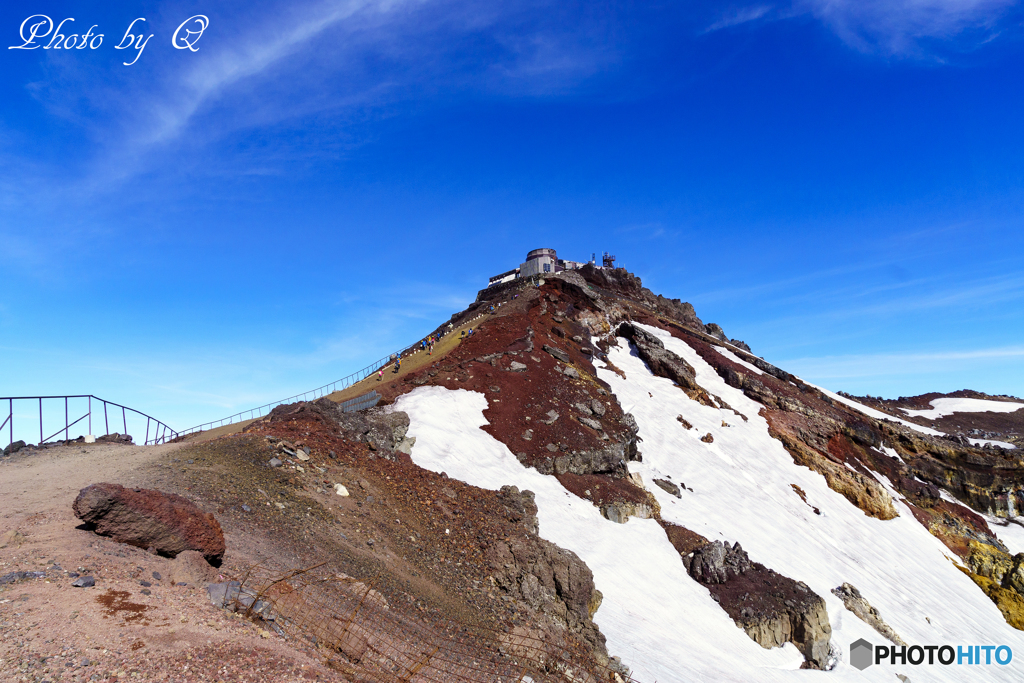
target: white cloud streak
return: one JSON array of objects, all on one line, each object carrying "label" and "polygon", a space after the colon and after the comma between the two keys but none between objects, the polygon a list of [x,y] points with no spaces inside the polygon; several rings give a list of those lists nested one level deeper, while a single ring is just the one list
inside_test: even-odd
[{"label": "white cloud streak", "polygon": [[919,55],[923,53],[922,42],[930,39],[949,40],[971,33],[973,44],[985,42],[998,32],[998,24],[1010,8],[1018,4],[1016,0],[796,0],[794,10],[809,12],[834,30],[848,44],[867,53],[877,51],[890,55]]},{"label": "white cloud streak", "polygon": [[708,33],[762,19],[772,11],[772,6],[768,5],[758,5],[756,6],[742,8],[728,13],[724,15],[719,19],[708,26],[703,33]]}]

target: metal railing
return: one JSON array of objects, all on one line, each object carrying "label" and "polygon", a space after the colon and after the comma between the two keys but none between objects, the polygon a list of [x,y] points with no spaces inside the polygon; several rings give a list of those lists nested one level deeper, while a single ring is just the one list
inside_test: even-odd
[{"label": "metal railing", "polygon": [[375,390],[355,398],[345,401],[340,404],[342,411],[346,413],[351,412],[355,412],[367,409],[374,406],[379,402],[381,395]]},{"label": "metal railing", "polygon": [[[221,419],[208,422],[177,432],[164,423],[142,412],[90,395],[46,396],[38,397],[0,397],[0,407],[4,401],[8,402],[8,416],[0,425],[0,436],[7,427],[10,443],[14,442],[15,401],[38,401],[40,444],[46,443],[63,432],[65,442],[69,437],[69,428],[88,418],[89,434],[92,434],[93,400],[102,403],[106,434],[110,434],[109,406],[121,411],[123,433],[128,434],[129,415],[145,419],[145,445],[160,444],[179,437],[249,419],[255,419],[265,416],[276,406],[300,400],[316,399],[349,387],[365,379],[381,368],[393,363],[396,357],[402,357],[419,349],[422,342],[418,341],[408,346],[340,379],[309,391],[251,409],[242,411]],[[62,427],[44,439],[44,401],[63,400],[65,417]],[[86,399],[88,403],[85,413],[75,420],[70,421],[69,399]],[[368,394],[354,400],[363,401],[355,410],[367,408],[379,401],[379,395],[370,402]],[[470,322],[484,316],[480,315],[461,323]],[[447,336],[451,330],[444,332],[441,336]],[[154,434],[150,439],[151,428]]]},{"label": "metal railing", "polygon": [[[6,401],[8,408],[7,416],[0,425],[0,436],[7,429],[8,447],[15,442],[15,424],[17,416],[20,425],[22,419],[38,422],[39,445],[45,444],[63,433],[64,441],[70,440],[70,428],[83,421],[87,421],[88,434],[93,435],[94,402],[97,409],[102,405],[104,435],[111,435],[110,426],[113,422],[115,430],[119,425],[124,431],[119,434],[129,434],[129,422],[141,429],[141,420],[145,417],[145,445],[160,444],[176,437],[178,433],[160,420],[134,409],[90,395],[67,395],[58,396],[0,397],[0,407]],[[30,412],[16,412],[16,407],[28,402]],[[44,436],[48,430],[46,425],[49,415],[49,430],[58,425],[64,425],[48,436]],[[57,402],[57,418],[53,417],[53,402]],[[72,421],[71,416],[84,409],[84,413]],[[34,438],[34,425],[31,434],[25,431],[29,439]],[[118,411],[122,419],[121,424],[117,423]],[[76,409],[71,413],[72,403]]]},{"label": "metal railing", "polygon": [[[366,378],[376,371],[392,362],[390,355],[360,370],[340,379],[309,391],[251,409],[239,412],[227,417],[205,423],[183,430],[178,434],[182,436],[230,424],[247,419],[256,419],[264,416],[277,406],[299,400],[314,400],[348,387]],[[403,354],[414,347],[414,345],[399,352]]]},{"label": "metal railing", "polygon": [[[304,401],[317,399],[340,390],[343,390],[365,379],[381,368],[390,365],[396,357],[401,357],[411,352],[420,350],[420,340],[396,352],[388,355],[363,368],[340,379],[309,391],[263,405],[252,409],[241,411],[230,416],[198,425],[178,432],[179,437],[210,429],[232,424],[244,420],[257,419],[266,415],[274,408],[280,405],[300,400]],[[441,337],[447,336],[451,331],[447,330],[442,333]],[[477,316],[471,320],[481,318],[482,314]],[[446,325],[438,329],[446,329]],[[464,319],[461,324],[468,322]]]}]

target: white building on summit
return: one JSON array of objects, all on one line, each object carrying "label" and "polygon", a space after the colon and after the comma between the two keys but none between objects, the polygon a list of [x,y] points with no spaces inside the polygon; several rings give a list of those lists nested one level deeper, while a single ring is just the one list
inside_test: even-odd
[{"label": "white building on summit", "polygon": [[[596,254],[592,255],[592,259],[588,262],[580,262],[558,259],[555,249],[547,248],[539,248],[528,252],[526,261],[517,268],[494,276],[489,279],[489,286],[504,283],[520,278],[526,278],[568,270],[578,270],[589,263],[596,266]],[[605,253],[603,261],[605,267],[613,267],[615,257]]]}]

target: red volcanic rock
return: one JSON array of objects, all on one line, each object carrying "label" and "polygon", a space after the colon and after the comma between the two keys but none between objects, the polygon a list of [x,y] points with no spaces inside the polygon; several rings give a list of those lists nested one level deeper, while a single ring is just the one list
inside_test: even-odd
[{"label": "red volcanic rock", "polygon": [[91,485],[81,490],[73,505],[76,516],[91,526],[95,532],[121,542],[143,548],[154,548],[159,554],[173,557],[186,550],[197,550],[213,565],[220,566],[225,550],[225,541],[220,525],[212,514],[205,513],[189,500],[177,495],[149,489],[128,489],[116,484],[100,483]]}]

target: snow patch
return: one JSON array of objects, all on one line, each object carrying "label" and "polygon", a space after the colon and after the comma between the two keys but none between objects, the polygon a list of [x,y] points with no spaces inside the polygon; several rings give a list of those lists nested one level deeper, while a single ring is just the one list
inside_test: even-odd
[{"label": "snow patch", "polygon": [[899,423],[918,432],[934,436],[944,436],[943,432],[922,426],[869,407],[818,386],[805,382],[810,386],[817,388],[832,399],[856,410],[870,417],[881,420],[887,420]]},{"label": "snow patch", "polygon": [[1016,444],[995,440],[973,439],[968,438],[972,445],[980,447],[990,444],[994,446],[999,446],[1008,450],[1012,450],[1017,448]]},{"label": "snow patch", "polygon": [[972,413],[990,412],[997,413],[1011,413],[1024,408],[1024,403],[1019,403],[970,398],[940,398],[930,401],[931,410],[916,410],[899,408],[910,416],[934,420],[957,412]]},{"label": "snow patch", "polygon": [[718,346],[712,347],[721,355],[726,358],[749,369],[756,374],[765,374],[762,370],[754,365],[744,360],[728,349]]},{"label": "snow patch", "polygon": [[1005,545],[1011,556],[1024,551],[1024,518],[1017,517],[1010,519],[983,514],[982,516],[986,521],[999,540]]}]

